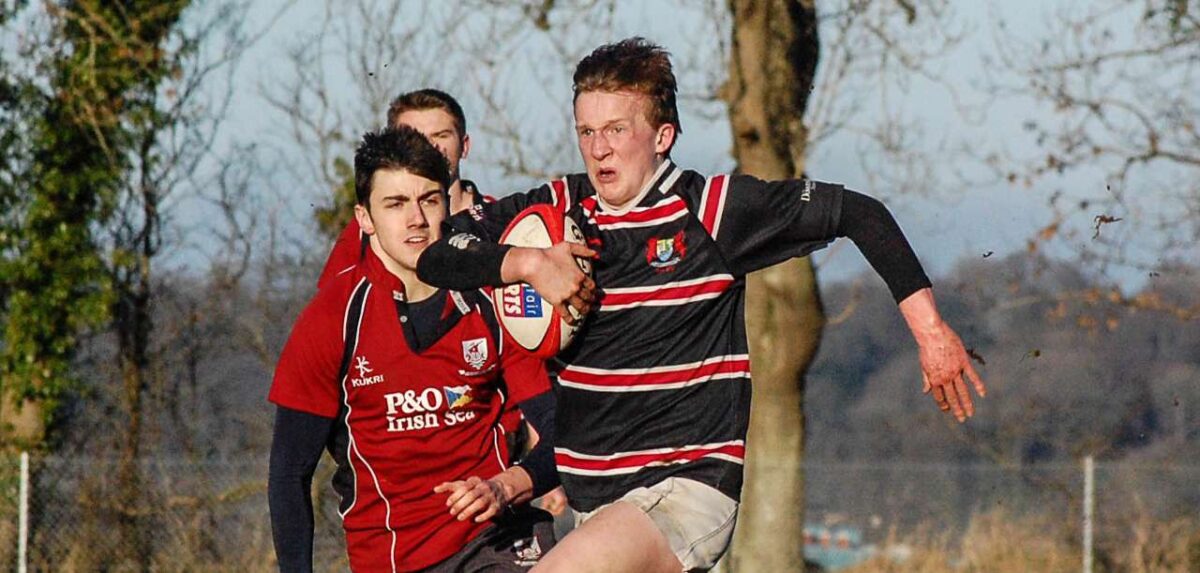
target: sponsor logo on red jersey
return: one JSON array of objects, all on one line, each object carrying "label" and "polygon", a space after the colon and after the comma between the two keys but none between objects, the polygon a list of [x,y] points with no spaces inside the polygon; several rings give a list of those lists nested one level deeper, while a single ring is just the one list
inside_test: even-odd
[{"label": "sponsor logo on red jersey", "polygon": [[387,406],[387,432],[399,432],[452,426],[477,419],[477,412],[463,408],[474,401],[469,384],[450,387],[429,387],[420,391],[414,390],[383,395]]}]

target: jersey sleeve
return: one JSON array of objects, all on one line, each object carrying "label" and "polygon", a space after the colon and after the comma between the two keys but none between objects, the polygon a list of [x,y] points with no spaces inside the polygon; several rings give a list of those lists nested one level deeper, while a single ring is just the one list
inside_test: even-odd
[{"label": "jersey sleeve", "polygon": [[318,289],[322,288],[331,278],[358,264],[363,256],[365,247],[364,238],[356,219],[352,218],[350,222],[337,238],[323,268],[317,283]]},{"label": "jersey sleeve", "polygon": [[305,309],[298,318],[286,343],[276,367],[268,399],[276,405],[299,411],[330,418],[337,416],[340,403],[340,392],[338,376],[341,363],[343,347],[341,317],[338,313],[329,311],[322,303],[323,298],[319,295]]},{"label": "jersey sleeve", "polygon": [[734,272],[743,275],[778,263],[791,258],[803,256],[826,246],[836,238],[843,190],[841,185],[802,179],[784,180],[767,182],[747,175],[716,175],[706,180],[697,208],[699,218]]},{"label": "jersey sleeve", "polygon": [[513,194],[493,201],[479,203],[449,218],[450,235],[464,233],[485,241],[497,242],[513,218],[528,207],[540,203],[556,203],[556,196],[553,183],[549,183],[522,193]]}]

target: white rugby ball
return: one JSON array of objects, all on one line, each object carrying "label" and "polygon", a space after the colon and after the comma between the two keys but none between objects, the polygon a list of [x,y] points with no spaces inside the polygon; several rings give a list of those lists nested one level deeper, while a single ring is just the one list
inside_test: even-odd
[{"label": "white rugby ball", "polygon": [[[545,301],[528,283],[517,283],[493,290],[493,301],[497,316],[505,329],[516,342],[536,356],[549,359],[570,344],[579,327],[567,323],[549,302]],[[521,247],[547,248],[564,241],[586,244],[582,231],[574,221],[548,204],[538,204],[525,209],[512,220],[500,239],[500,243]],[[591,261],[575,258],[584,274],[591,275]]]}]

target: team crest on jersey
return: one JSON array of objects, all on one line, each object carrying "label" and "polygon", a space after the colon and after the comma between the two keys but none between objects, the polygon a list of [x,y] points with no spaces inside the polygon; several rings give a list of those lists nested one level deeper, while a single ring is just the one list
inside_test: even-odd
[{"label": "team crest on jersey", "polygon": [[470,395],[471,387],[468,385],[460,385],[462,386],[443,387],[449,409],[453,410],[464,406],[472,402],[474,398]]},{"label": "team crest on jersey", "polygon": [[488,360],[488,347],[486,338],[477,338],[462,341],[463,358],[472,368],[477,369],[481,368]]},{"label": "team crest on jersey", "polygon": [[686,245],[684,239],[684,232],[680,231],[671,237],[663,238],[654,237],[648,240],[646,256],[649,265],[661,271],[671,271],[679,261],[686,256]]}]

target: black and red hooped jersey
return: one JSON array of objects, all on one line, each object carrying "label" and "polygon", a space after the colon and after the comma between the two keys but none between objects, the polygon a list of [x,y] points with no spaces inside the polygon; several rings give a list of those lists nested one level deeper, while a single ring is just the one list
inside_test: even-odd
[{"label": "black and red hooped jersey", "polygon": [[748,273],[826,246],[835,236],[841,203],[841,186],[805,180],[766,182],[745,175],[704,176],[665,161],[641,196],[619,212],[602,205],[585,174],[568,176],[523,194],[476,207],[451,219],[454,229],[494,241],[514,215],[532,203],[551,203],[578,220],[601,255],[593,269],[602,298],[571,346],[558,357],[565,363],[557,382],[556,464],[572,506],[585,512],[616,499],[633,488],[653,484],[669,476],[687,477],[712,485],[735,500],[740,498],[751,394],[750,361],[744,323],[745,277]]},{"label": "black and red hooped jersey", "polygon": [[438,483],[476,476],[486,479],[503,470],[508,458],[499,419],[505,404],[504,385],[516,403],[546,391],[550,387],[543,364],[522,351],[498,329],[487,292],[443,292],[447,303],[437,340],[417,353],[405,308],[402,282],[384,268],[382,262],[368,249],[358,266],[329,279],[299,317],[278,363],[269,399],[282,407],[338,419],[328,449],[339,466],[333,484],[339,495],[350,563],[355,571],[414,571],[443,561],[489,525],[453,519],[444,504],[446,495],[432,492]]}]

